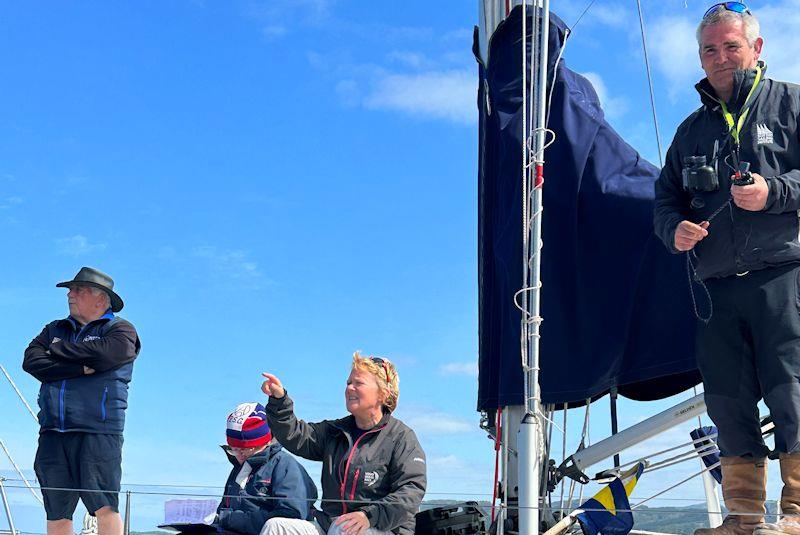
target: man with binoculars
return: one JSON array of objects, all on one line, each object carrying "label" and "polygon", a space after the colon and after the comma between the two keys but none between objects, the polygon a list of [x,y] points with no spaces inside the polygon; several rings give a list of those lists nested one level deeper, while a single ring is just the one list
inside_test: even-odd
[{"label": "man with binoculars", "polygon": [[[725,2],[710,7],[697,28],[700,60],[707,77],[696,85],[702,105],[679,126],[656,187],[655,231],[672,253],[685,253],[695,280],[708,289],[710,317],[702,318],[697,327],[697,362],[703,378],[708,414],[717,426],[723,476],[723,497],[730,513],[719,528],[696,530],[695,535],[800,534],[800,255],[798,210],[800,206],[800,87],[765,78],[766,65],[759,59],[763,44],[758,21],[742,2]],[[764,524],[767,456],[779,459],[784,486],[780,506],[785,516],[778,523]],[[775,450],[771,453],[762,438],[757,403],[763,398],[775,423]]]}]

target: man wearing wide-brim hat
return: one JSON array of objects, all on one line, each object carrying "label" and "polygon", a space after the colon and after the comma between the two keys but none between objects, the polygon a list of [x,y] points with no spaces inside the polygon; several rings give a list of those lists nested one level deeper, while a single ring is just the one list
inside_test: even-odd
[{"label": "man wearing wide-brim hat", "polygon": [[80,498],[90,514],[97,517],[99,535],[121,535],[124,529],[118,510],[118,497],[121,475],[121,453],[128,389],[134,362],[140,350],[140,342],[133,324],[114,314],[123,308],[123,301],[114,290],[114,281],[109,275],[92,268],[83,266],[73,279],[55,286],[68,288],[69,317],[48,323],[25,351],[23,369],[41,381],[39,408],[40,438],[34,466],[42,490],[47,518],[47,535],[73,535],[72,516]]}]

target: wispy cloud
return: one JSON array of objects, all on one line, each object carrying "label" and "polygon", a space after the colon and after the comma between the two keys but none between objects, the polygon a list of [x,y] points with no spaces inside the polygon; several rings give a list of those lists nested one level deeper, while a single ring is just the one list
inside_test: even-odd
[{"label": "wispy cloud", "polygon": [[[698,47],[695,34],[697,22],[691,18],[672,15],[668,15],[656,19],[648,25],[648,45],[653,61],[654,68],[667,79],[667,88],[670,101],[675,102],[687,94],[693,92],[692,88],[695,82],[704,76],[698,56]],[[769,77],[795,82],[800,80],[800,64],[795,60],[800,54],[800,42],[795,37],[795,30],[800,22],[800,14],[794,1],[785,1],[764,6],[757,11],[765,43],[762,59],[767,60]]]},{"label": "wispy cloud", "polygon": [[698,49],[695,33],[695,25],[689,18],[676,16],[667,16],[656,19],[653,23],[648,25],[648,47],[653,60],[653,67],[667,79],[667,91],[670,101],[674,103],[687,93],[693,91],[692,87],[703,75],[699,62]]},{"label": "wispy cloud", "polygon": [[453,454],[444,455],[429,455],[427,460],[429,483],[428,494],[432,498],[442,498],[463,499],[464,493],[469,493],[473,499],[487,499],[491,498],[492,472],[491,457],[487,456],[476,459]]},{"label": "wispy cloud", "polygon": [[473,124],[478,116],[475,107],[476,79],[472,70],[445,70],[410,74],[385,74],[374,81],[371,89],[363,101],[366,109],[398,111],[419,117],[442,119],[462,124]]},{"label": "wispy cloud", "polygon": [[310,52],[306,55],[311,66],[335,77],[334,88],[344,106],[359,107],[369,110],[394,112],[425,120],[441,120],[471,126],[478,120],[475,100],[477,85],[474,64],[470,56],[463,53],[464,47],[469,47],[469,32],[461,28],[438,34],[425,27],[383,28],[378,36],[375,28],[348,28],[364,36],[364,41],[379,40],[381,47],[391,43],[381,62],[367,61],[346,61],[347,56]]},{"label": "wispy cloud", "polygon": [[627,100],[621,97],[611,97],[602,78],[599,74],[592,72],[580,73],[591,82],[597,94],[606,116],[611,120],[621,118],[627,111],[629,106]]},{"label": "wispy cloud", "polygon": [[215,246],[208,245],[204,245],[193,248],[192,255],[197,258],[206,260],[214,271],[225,276],[230,279],[236,279],[252,281],[261,279],[262,275],[257,263],[249,258],[249,254],[246,251],[234,249],[222,249]]},{"label": "wispy cloud", "polygon": [[59,253],[77,257],[96,251],[101,251],[106,249],[106,243],[92,242],[85,235],[77,234],[72,236],[58,239],[56,241]]},{"label": "wispy cloud", "polygon": [[284,35],[288,32],[287,28],[285,26],[277,25],[269,25],[262,28],[262,34],[266,37],[271,39],[278,38]]},{"label": "wispy cloud", "polygon": [[436,435],[473,432],[478,428],[476,423],[450,415],[442,413],[429,413],[427,414],[416,414],[406,418],[407,424],[420,434]]},{"label": "wispy cloud", "polygon": [[0,210],[9,209],[16,206],[22,204],[23,200],[20,196],[12,196],[4,199],[0,200]]},{"label": "wispy cloud", "polygon": [[439,367],[439,372],[444,375],[463,375],[475,377],[478,377],[478,366],[476,362],[452,362],[444,364]]},{"label": "wispy cloud", "polygon": [[765,42],[763,56],[768,65],[768,73],[770,77],[797,83],[800,79],[800,62],[796,61],[800,53],[800,42],[796,37],[796,29],[800,23],[800,14],[797,10],[797,1],[785,1],[780,3],[766,4],[756,12],[761,24],[761,29]]},{"label": "wispy cloud", "polygon": [[258,23],[261,27],[262,34],[269,39],[276,39],[291,33],[294,27],[301,25],[319,26],[331,18],[331,12],[332,0],[269,0],[267,1],[257,1],[249,3],[245,11],[245,15]]},{"label": "wispy cloud", "polygon": [[436,67],[436,62],[432,60],[425,54],[414,52],[397,50],[391,52],[387,55],[387,59],[391,62],[397,63],[401,65],[415,69],[419,69]]}]

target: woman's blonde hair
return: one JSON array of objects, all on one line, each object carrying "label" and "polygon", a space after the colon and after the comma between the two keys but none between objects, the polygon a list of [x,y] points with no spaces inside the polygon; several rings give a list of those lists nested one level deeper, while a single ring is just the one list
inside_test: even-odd
[{"label": "woman's blonde hair", "polygon": [[376,378],[379,388],[383,391],[385,398],[383,405],[385,412],[391,413],[396,409],[399,396],[399,378],[395,366],[387,359],[383,357],[373,356],[362,356],[360,351],[356,351],[353,355],[352,370],[361,371],[370,373]]}]

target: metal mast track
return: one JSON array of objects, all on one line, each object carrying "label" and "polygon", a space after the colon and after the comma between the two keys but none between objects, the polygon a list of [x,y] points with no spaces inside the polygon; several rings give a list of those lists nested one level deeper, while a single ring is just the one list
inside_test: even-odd
[{"label": "metal mast track", "polygon": [[[522,2],[522,106],[523,152],[522,156],[523,246],[523,270],[521,334],[521,353],[524,378],[524,415],[520,425],[518,438],[519,460],[519,532],[526,535],[539,533],[540,487],[544,445],[539,377],[541,316],[540,311],[541,272],[542,196],[546,117],[549,16],[549,0],[536,0],[533,4],[533,21],[530,66],[530,101],[528,101],[527,2]],[[528,105],[531,110],[530,125],[527,118]]]}]

